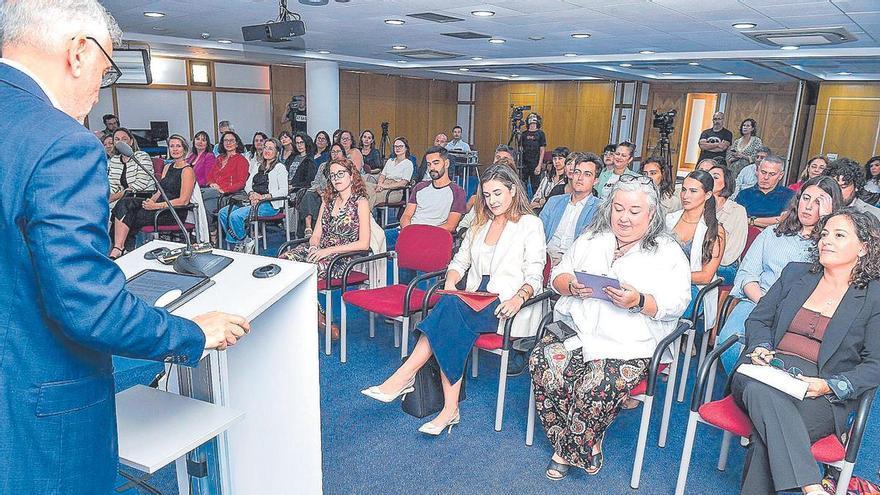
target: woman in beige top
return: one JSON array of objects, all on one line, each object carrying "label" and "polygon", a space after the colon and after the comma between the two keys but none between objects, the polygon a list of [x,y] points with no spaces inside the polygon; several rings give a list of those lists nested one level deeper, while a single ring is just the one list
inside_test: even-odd
[{"label": "woman in beige top", "polygon": [[709,172],[714,178],[713,196],[716,202],[716,216],[726,233],[726,239],[725,248],[721,258],[721,263],[715,274],[724,279],[724,285],[732,285],[739,265],[738,261],[744,250],[748,233],[748,218],[745,208],[729,198],[733,194],[735,187],[735,179],[731,170],[724,165],[718,164],[711,168]]}]

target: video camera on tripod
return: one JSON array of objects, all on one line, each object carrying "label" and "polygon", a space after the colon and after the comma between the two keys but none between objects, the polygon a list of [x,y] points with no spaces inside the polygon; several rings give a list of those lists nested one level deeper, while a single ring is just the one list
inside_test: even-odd
[{"label": "video camera on tripod", "polygon": [[521,122],[523,119],[525,110],[531,110],[530,104],[525,106],[511,106],[511,114],[510,119],[511,123]]},{"label": "video camera on tripod", "polygon": [[665,112],[658,112],[657,110],[653,110],[653,118],[652,127],[658,129],[660,134],[670,135],[674,130],[674,119],[677,113],[676,109],[672,109]]}]

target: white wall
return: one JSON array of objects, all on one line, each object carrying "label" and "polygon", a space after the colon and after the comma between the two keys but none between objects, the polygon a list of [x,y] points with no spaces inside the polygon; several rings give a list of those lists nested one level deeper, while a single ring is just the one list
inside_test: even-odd
[{"label": "white wall", "polygon": [[246,144],[250,144],[253,134],[257,131],[261,131],[271,135],[272,122],[270,96],[262,94],[226,93],[225,92],[217,93],[217,114],[219,120],[230,120],[236,132]]},{"label": "white wall", "polygon": [[98,102],[94,105],[88,116],[89,128],[94,131],[99,131],[104,129],[104,126],[102,116],[109,113],[114,113],[113,106],[112,91],[110,88],[100,89]]},{"label": "white wall", "polygon": [[213,97],[213,93],[206,91],[192,91],[191,95],[192,121],[193,125],[192,134],[203,130],[207,132],[211,139],[212,143],[218,139],[215,135],[216,129],[216,123],[214,114]]},{"label": "white wall", "polygon": [[188,104],[186,91],[171,90],[139,89],[121,88],[116,91],[120,122],[130,129],[150,129],[150,121],[168,121],[169,134],[180,134],[188,137],[192,135],[190,130]]}]

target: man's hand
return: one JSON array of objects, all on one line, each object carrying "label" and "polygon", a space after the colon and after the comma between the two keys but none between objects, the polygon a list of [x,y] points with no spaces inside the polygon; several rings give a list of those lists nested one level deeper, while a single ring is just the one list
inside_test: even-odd
[{"label": "man's hand", "polygon": [[232,346],[243,336],[250,331],[250,325],[243,317],[215,311],[193,317],[193,320],[201,329],[205,335],[206,340],[205,349],[210,349],[225,350],[228,346]]}]

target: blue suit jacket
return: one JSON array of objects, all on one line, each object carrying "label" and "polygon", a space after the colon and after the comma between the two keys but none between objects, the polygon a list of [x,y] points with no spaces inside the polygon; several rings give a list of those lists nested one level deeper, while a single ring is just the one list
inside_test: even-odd
[{"label": "blue suit jacket", "polygon": [[[571,194],[561,194],[549,198],[542,209],[539,215],[544,224],[545,238],[545,242],[549,242],[558,226],[561,220],[565,210],[571,199]],[[598,208],[600,201],[596,196],[590,195],[577,221],[575,231],[574,237],[577,238],[591,222]]]},{"label": "blue suit jacket", "polygon": [[104,494],[112,491],[117,463],[115,408],[111,354],[196,365],[204,346],[204,336],[196,324],[148,306],[124,289],[125,276],[109,258],[107,165],[102,146],[93,134],[72,118],[52,106],[46,95],[28,75],[0,62],[0,237],[0,419],[0,493],[42,494]]}]

